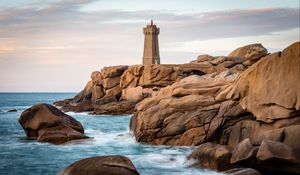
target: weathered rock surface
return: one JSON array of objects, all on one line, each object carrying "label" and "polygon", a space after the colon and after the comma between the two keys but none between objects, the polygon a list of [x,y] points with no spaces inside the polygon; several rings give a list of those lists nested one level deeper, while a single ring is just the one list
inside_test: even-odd
[{"label": "weathered rock surface", "polygon": [[91,79],[83,90],[72,99],[55,102],[54,104],[58,106],[62,106],[62,110],[67,111],[81,112],[88,111],[93,111],[94,114],[128,114],[133,112],[135,104],[144,99],[155,95],[160,88],[170,85],[179,80],[190,75],[203,75],[206,70],[207,69],[195,64],[185,64],[181,65],[145,65],[123,66],[118,66],[106,67],[101,70],[101,72],[98,71],[92,72]]},{"label": "weathered rock surface", "polygon": [[261,44],[250,44],[252,45],[247,45],[236,49],[233,51],[227,56],[219,56],[215,57],[208,55],[202,55],[198,56],[197,60],[192,61],[191,63],[194,64],[199,64],[199,65],[207,67],[207,72],[205,73],[212,73],[214,72],[219,73],[226,70],[229,70],[235,73],[243,71],[253,64],[259,59],[267,55],[268,54],[267,49],[262,46]]},{"label": "weathered rock surface", "polygon": [[254,168],[264,174],[300,174],[299,168],[300,142],[300,67],[300,42],[296,42],[279,53],[268,54],[266,49],[260,44],[249,45],[236,49],[227,56],[221,56],[215,57],[203,54],[189,64],[175,65],[142,65],[109,67],[93,73],[90,81],[82,92],[69,101],[57,102],[71,111],[73,106],[89,101],[95,114],[109,114],[134,113],[131,119],[130,126],[138,142],[153,144],[174,145],[200,145],[190,157],[199,161],[197,164],[203,167],[224,170],[235,167],[249,167]]},{"label": "weathered rock surface", "polygon": [[[213,169],[221,171],[227,170],[233,168],[240,168],[245,166],[254,168],[259,171],[263,174],[300,174],[300,163],[298,154],[290,147],[283,143],[274,141],[264,140],[259,146],[255,146],[250,143],[248,138],[242,142],[236,147],[232,151],[231,147],[223,145],[211,143],[205,143],[196,148],[193,152],[188,158],[195,159],[194,166],[200,166],[200,167]],[[224,173],[232,173],[232,170]]]},{"label": "weathered rock surface", "polygon": [[252,45],[247,45],[236,49],[229,54],[229,57],[235,57],[243,59],[244,61],[251,60],[255,60],[267,55],[268,54],[267,49],[266,49],[260,44],[250,44]]},{"label": "weathered rock surface", "polygon": [[61,172],[60,171],[59,175],[139,175],[139,174],[136,169],[132,162],[126,157],[122,156],[100,156],[96,157],[93,157],[80,160],[72,164],[67,167]]},{"label": "weathered rock surface", "polygon": [[155,97],[145,99],[136,106],[137,113],[131,119],[132,126],[131,128],[134,132],[137,141],[155,144],[178,145],[198,145],[202,143],[215,140],[216,138],[218,128],[222,125],[224,121],[222,117],[225,114],[230,115],[244,115],[244,111],[237,107],[238,103],[230,100],[221,102],[216,101],[214,98],[218,91],[225,88],[230,84],[225,80],[215,81],[212,79],[203,79],[198,76],[190,76],[172,85],[162,89],[159,92]]},{"label": "weathered rock surface", "polygon": [[[195,64],[201,64],[209,67],[213,65],[212,73],[207,73],[201,76],[190,76],[162,89],[154,96],[143,100],[136,105],[136,114],[132,117],[130,126],[134,133],[137,141],[145,143],[171,145],[200,145],[200,150],[192,156],[199,160],[198,165],[203,167],[224,170],[228,168],[244,166],[254,168],[265,174],[300,174],[299,163],[300,148],[298,140],[300,136],[299,125],[300,117],[299,108],[300,58],[299,53],[300,43],[298,42],[283,50],[282,53],[269,54],[259,45],[252,45],[237,49],[227,57],[200,56]],[[219,148],[222,153],[224,146],[201,146],[208,141],[223,145],[231,149],[229,159],[220,159],[214,154]],[[236,66],[241,63],[244,67],[238,71],[231,69],[234,61]],[[281,154],[279,150],[265,143],[272,143],[285,152]],[[208,147],[215,147],[212,152]],[[225,65],[219,70],[221,64]],[[264,150],[262,155],[259,150]],[[263,155],[268,157],[262,159]],[[271,165],[277,166],[273,169]]]},{"label": "weathered rock surface", "polygon": [[300,42],[297,42],[280,52],[272,54],[263,58],[253,66],[246,70],[235,84],[229,95],[233,100],[239,100],[242,107],[255,115],[258,120],[270,123],[277,119],[288,118],[292,117],[298,114],[299,116],[300,106],[300,67],[299,69],[300,61]]},{"label": "weathered rock surface", "polygon": [[41,142],[50,142],[56,144],[63,143],[72,140],[81,139],[85,139],[89,137],[83,135],[84,129],[80,122],[79,122],[70,116],[65,114],[53,106],[48,104],[37,104],[26,110],[22,113],[19,119],[19,122],[26,134],[29,139],[36,139]]},{"label": "weathered rock surface", "polygon": [[201,145],[193,151],[193,153],[187,158],[190,159],[195,159],[197,160],[195,164],[193,165],[197,165],[203,168],[208,168],[222,171],[230,169],[235,167],[232,165],[230,165],[230,159],[232,154],[231,152],[231,148],[227,146],[223,145],[219,145],[211,143],[206,143]]},{"label": "weathered rock surface", "polygon": [[231,169],[224,172],[223,173],[230,175],[261,175],[261,173],[260,173],[254,169],[250,168],[233,168],[235,169]]},{"label": "weathered rock surface", "polygon": [[248,138],[244,140],[237,145],[232,152],[232,156],[230,160],[230,163],[233,164],[243,162],[251,161],[256,156],[258,149],[258,148],[251,144],[250,139]]},{"label": "weathered rock surface", "polygon": [[122,101],[118,102],[113,102],[107,103],[100,105],[94,105],[94,109],[93,113],[96,114],[102,114],[117,115],[132,114],[135,106],[135,103],[128,101]]}]

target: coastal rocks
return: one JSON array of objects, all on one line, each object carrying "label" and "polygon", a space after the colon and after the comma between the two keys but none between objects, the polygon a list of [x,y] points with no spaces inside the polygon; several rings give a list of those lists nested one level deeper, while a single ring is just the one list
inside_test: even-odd
[{"label": "coastal rocks", "polygon": [[83,135],[84,129],[80,122],[79,122],[70,116],[65,114],[53,106],[48,104],[37,104],[25,110],[21,115],[19,119],[19,122],[26,134],[29,139],[36,139],[41,142],[48,142],[56,144],[60,144],[72,140],[89,138],[87,136]]},{"label": "coastal rocks", "polygon": [[139,175],[139,174],[136,169],[132,162],[126,157],[124,156],[100,156],[96,157],[92,157],[80,160],[72,164],[67,167],[61,172],[60,171],[59,175]]},{"label": "coastal rocks", "polygon": [[68,101],[59,101],[54,103],[55,105],[60,106],[62,110],[67,111],[81,112],[88,111],[97,114],[109,114],[113,115],[120,114],[126,114],[133,113],[135,104],[147,97],[155,96],[160,89],[180,80],[185,77],[192,75],[205,75],[206,69],[198,65],[190,64],[185,64],[181,65],[144,65],[122,66],[116,66],[106,67],[101,70],[101,72],[98,71],[92,72],[91,79],[83,90],[72,99]]},{"label": "coastal rocks", "polygon": [[[70,101],[69,102],[77,103],[79,102],[86,101],[90,101],[92,97],[93,82],[92,81],[88,81],[88,82],[83,90],[79,93]],[[62,103],[60,102],[56,102],[57,105]],[[64,100],[62,101],[66,102],[68,101]]]},{"label": "coastal rocks", "polygon": [[11,109],[6,112],[17,112],[17,109]]},{"label": "coastal rocks", "polygon": [[214,75],[219,74],[219,73],[224,71],[229,70],[234,73],[242,72],[261,58],[267,55],[268,54],[267,49],[262,46],[261,44],[251,44],[253,45],[248,45],[238,48],[233,51],[227,56],[219,56],[215,57],[208,55],[202,55],[198,56],[197,60],[192,61],[189,63],[196,64],[206,67],[208,71],[206,73]]},{"label": "coastal rocks", "polygon": [[128,69],[128,66],[125,66],[122,65],[118,66],[105,67],[100,71],[102,72],[97,71],[92,73],[91,77],[93,84],[94,90],[93,88],[92,97],[92,101],[93,103],[98,100],[106,96],[107,97],[114,97],[118,100],[121,96],[122,90],[120,86],[120,78],[123,73]]},{"label": "coastal rocks", "polygon": [[[105,67],[100,71],[94,71],[91,75],[91,80],[87,84],[85,88],[78,94],[74,98],[67,101],[66,100],[54,102],[55,106],[60,106],[63,111],[84,112],[89,112],[93,111],[96,106],[99,110],[99,105],[109,103],[113,101],[110,99],[116,99],[112,102],[118,102],[120,98],[122,93],[122,89],[120,86],[120,80],[121,76],[124,72],[124,71],[128,69],[128,66],[124,66],[120,65],[122,66],[117,66]],[[105,108],[107,107],[102,107]]]},{"label": "coastal rocks", "polygon": [[260,173],[254,169],[250,168],[233,168],[235,169],[231,169],[224,172],[223,173],[230,175],[261,175],[261,173]]},{"label": "coastal rocks", "polygon": [[136,86],[138,87],[133,87],[131,88],[129,87],[123,90],[122,95],[122,99],[125,100],[132,102],[137,103],[144,99],[148,97],[155,96],[157,93],[154,88],[143,88],[140,86]]},{"label": "coastal rocks", "polygon": [[123,115],[127,114],[128,115],[132,113],[133,113],[134,109],[136,103],[128,101],[122,101],[118,102],[113,102],[107,103],[100,105],[94,105],[94,112],[93,110],[92,114],[99,114],[116,115]]},{"label": "coastal rocks", "polygon": [[255,60],[267,55],[268,53],[266,48],[265,48],[260,44],[250,44],[252,45],[247,45],[236,49],[229,54],[229,57],[237,57],[243,59],[244,61],[251,60]]},{"label": "coastal rocks", "polygon": [[[160,89],[171,85],[189,76],[194,75],[200,76],[204,79],[213,79],[217,81],[225,79],[226,81],[233,82],[239,75],[242,72],[262,57],[267,54],[267,50],[262,46],[258,44],[245,46],[236,50],[228,56],[222,56],[214,57],[207,55],[198,56],[198,59],[188,64],[183,64],[177,65],[173,64],[155,65],[141,65],[123,66],[125,65],[105,67],[100,71],[96,71],[91,74],[91,79],[82,91],[69,101],[60,101],[53,103],[58,106],[62,106],[62,110],[66,111],[70,110],[76,112],[93,111],[95,107],[94,105],[98,103],[97,109],[99,109],[99,105],[98,101],[105,101],[101,99],[114,98],[118,100],[112,104],[112,107],[116,106],[115,103],[126,101],[133,103],[137,103],[146,98],[156,96],[156,95]],[[189,92],[185,92],[184,88],[178,90],[174,93],[191,93]],[[219,88],[210,89],[210,93],[214,93]],[[101,110],[97,110],[96,114],[102,114]],[[105,102],[106,107],[110,105]],[[124,114],[129,113],[127,110]],[[132,92],[136,90],[136,94]],[[104,113],[107,114],[108,110]],[[199,92],[193,92],[197,94]]]},{"label": "coastal rocks", "polygon": [[197,161],[194,164],[194,166],[201,166],[202,168],[206,168],[223,171],[230,169],[235,167],[232,164],[230,167],[231,149],[231,148],[227,146],[223,145],[219,145],[211,143],[205,143],[196,148],[188,158],[189,159],[193,159]]},{"label": "coastal rocks", "polygon": [[[220,143],[228,145],[234,147],[238,144],[245,139],[249,138],[252,144],[259,145],[265,139],[281,142],[283,142],[288,145],[296,149],[299,149],[299,144],[296,138],[299,137],[300,132],[298,131],[300,123],[300,116],[297,116],[291,119],[286,119],[278,120],[271,124],[265,123],[258,121],[252,116],[251,118],[242,118],[233,120],[233,119],[229,120],[229,119],[224,122],[223,128],[220,135]],[[291,140],[293,139],[296,139],[293,143]]]},{"label": "coastal rocks", "polygon": [[219,91],[230,85],[225,79],[217,81],[213,79],[204,79],[199,76],[194,75],[183,79],[180,81],[172,85],[161,89],[156,96],[144,100],[137,104],[136,107],[137,112],[131,119],[131,130],[133,131],[137,141],[154,144],[175,145],[198,145],[205,142],[211,141],[215,141],[217,137],[219,128],[222,126],[225,120],[224,115],[232,117],[240,115],[244,115],[244,110],[238,107],[238,103],[230,100],[221,102],[214,100]]},{"label": "coastal rocks", "polygon": [[[265,140],[259,145],[253,145],[249,142],[249,138],[243,141],[233,149],[229,146],[216,144],[212,143],[206,143],[201,145],[193,151],[193,152],[188,158],[194,160],[194,166],[198,166],[204,168],[208,168],[217,170],[222,171],[229,170],[233,168],[250,167],[254,168],[259,171],[263,174],[300,174],[300,163],[298,154],[290,147],[283,143],[269,140]],[[231,174],[233,170],[225,172]]]},{"label": "coastal rocks", "polygon": [[55,106],[66,106],[70,104],[70,102],[74,99],[64,99],[66,100],[57,101],[53,103]]},{"label": "coastal rocks", "polygon": [[83,101],[77,103],[73,103],[75,104],[69,106],[69,109],[68,107],[62,108],[62,110],[68,112],[66,111],[80,112],[93,111],[94,109],[94,108],[91,102],[87,100]]},{"label": "coastal rocks", "polygon": [[165,87],[174,83],[190,75],[204,75],[206,71],[205,70],[205,69],[199,66],[191,64],[183,64],[181,65],[145,65],[141,66],[141,65],[130,66],[128,70],[124,72],[124,73],[121,78],[121,82],[120,83],[122,88],[124,89],[128,87],[135,87],[139,86],[143,88],[156,87]]},{"label": "coastal rocks", "polygon": [[[199,160],[198,164],[202,167],[224,170],[234,167],[252,167],[265,174],[299,174],[299,162],[300,148],[298,139],[300,135],[299,127],[300,117],[299,104],[300,70],[299,41],[278,53],[268,55],[265,49],[259,45],[247,46],[238,49],[227,57],[200,56],[195,64],[208,67],[213,66],[213,71],[201,76],[190,76],[161,89],[156,95],[143,100],[136,105],[136,113],[131,119],[130,127],[138,141],[144,143],[170,145],[200,145],[199,151],[192,156]],[[225,158],[216,154],[218,150],[229,157]],[[218,145],[205,144],[210,141]],[[239,66],[239,70],[231,68]],[[224,147],[228,148],[226,154]],[[211,146],[215,149],[210,150]]]},{"label": "coastal rocks", "polygon": [[278,119],[290,118],[300,113],[300,71],[299,67],[300,63],[300,42],[297,42],[288,47],[281,52],[272,54],[265,57],[258,62],[252,67],[246,70],[235,84],[228,96],[230,99],[239,100],[242,107],[248,111],[254,114],[257,119],[264,122],[271,123]]},{"label": "coastal rocks", "polygon": [[233,164],[237,163],[246,162],[252,160],[256,155],[258,150],[257,147],[253,146],[251,143],[249,138],[248,138],[246,139],[245,139],[236,146],[232,152],[232,156],[230,160],[230,163]]}]

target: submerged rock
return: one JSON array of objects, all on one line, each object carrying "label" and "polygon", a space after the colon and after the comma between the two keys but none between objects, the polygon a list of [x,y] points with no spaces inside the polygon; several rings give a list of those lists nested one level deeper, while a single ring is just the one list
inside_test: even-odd
[{"label": "submerged rock", "polygon": [[29,139],[36,139],[41,142],[48,142],[56,144],[60,144],[71,140],[80,139],[84,139],[89,138],[84,135],[84,129],[80,122],[51,105],[47,104],[37,104],[25,110],[21,115],[19,119],[19,122],[26,134]]},{"label": "submerged rock", "polygon": [[17,109],[11,109],[6,112],[17,112]]},{"label": "submerged rock", "polygon": [[124,156],[99,156],[97,157],[92,157],[84,159],[77,161],[74,163],[65,168],[62,172],[59,173],[59,175],[139,175],[139,174],[136,169],[132,162],[126,157]]}]

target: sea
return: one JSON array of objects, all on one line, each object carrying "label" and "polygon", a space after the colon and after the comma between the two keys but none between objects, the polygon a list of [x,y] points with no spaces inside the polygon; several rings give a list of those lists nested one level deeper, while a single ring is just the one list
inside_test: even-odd
[{"label": "sea", "polygon": [[[210,170],[194,168],[191,167],[192,161],[189,161],[185,158],[192,152],[192,148],[188,147],[164,146],[159,146],[137,143],[129,128],[130,116],[89,115],[88,113],[76,113],[70,112],[66,113],[82,123],[85,129],[85,134],[93,139],[69,142],[61,145],[55,145],[47,143],[41,143],[34,140],[28,140],[18,121],[22,112],[33,105],[40,103],[47,103],[51,104],[55,101],[73,97],[76,93],[0,93],[0,175],[54,175],[60,172],[67,166],[78,160],[94,156],[111,155],[124,155],[131,159],[131,160],[141,175],[218,175],[222,174]],[[17,112],[6,112],[12,109],[17,109]]]}]

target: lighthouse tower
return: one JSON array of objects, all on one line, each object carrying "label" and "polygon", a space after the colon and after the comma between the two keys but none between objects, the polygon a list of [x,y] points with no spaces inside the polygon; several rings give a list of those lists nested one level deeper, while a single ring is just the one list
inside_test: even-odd
[{"label": "lighthouse tower", "polygon": [[143,60],[143,64],[146,65],[156,64],[160,64],[159,47],[158,41],[159,29],[155,24],[154,26],[152,19],[150,23],[144,29],[143,27],[143,32],[145,36],[144,45]]}]

